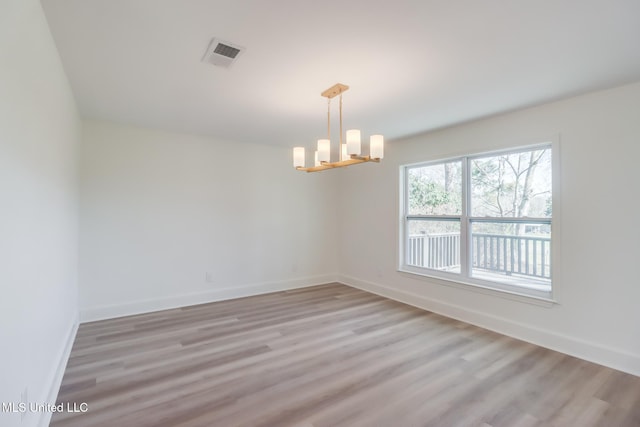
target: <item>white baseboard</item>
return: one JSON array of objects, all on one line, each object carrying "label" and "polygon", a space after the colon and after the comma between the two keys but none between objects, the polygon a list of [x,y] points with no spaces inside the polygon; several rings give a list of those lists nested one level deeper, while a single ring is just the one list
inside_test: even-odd
[{"label": "white baseboard", "polygon": [[81,323],[114,318],[194,305],[237,298],[299,288],[335,282],[336,274],[300,278],[291,280],[256,283],[254,284],[218,288],[205,292],[192,293],[160,298],[141,300],[119,304],[84,308],[80,310],[80,319]]},{"label": "white baseboard", "polygon": [[628,353],[618,349],[602,346],[602,345],[516,322],[490,314],[472,310],[447,302],[431,299],[424,296],[347,276],[338,276],[338,282],[391,299],[490,330],[585,360],[609,367],[635,375],[640,377],[640,356]]},{"label": "white baseboard", "polygon": [[[55,404],[59,390],[70,355],[79,325],[78,315],[76,314],[73,318],[72,323],[69,330],[63,347],[58,355],[57,361],[58,361],[55,371],[51,377],[49,383],[48,392],[46,395],[46,402],[52,405]],[[34,426],[47,427],[50,423],[51,418],[53,413],[49,411],[42,411],[37,413],[39,414],[39,419],[35,420]]]}]

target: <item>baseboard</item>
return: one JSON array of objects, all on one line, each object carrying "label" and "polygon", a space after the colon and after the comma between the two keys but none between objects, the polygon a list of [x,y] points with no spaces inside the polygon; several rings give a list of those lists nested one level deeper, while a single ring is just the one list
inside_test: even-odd
[{"label": "baseboard", "polygon": [[[79,325],[78,315],[76,313],[73,318],[71,326],[68,332],[64,346],[58,357],[58,361],[56,369],[49,382],[48,392],[46,396],[46,402],[53,405],[55,404],[60,386],[63,378],[66,367],[73,345]],[[36,412],[39,414],[39,419],[33,424],[42,427],[47,427],[50,423],[51,418],[53,413],[49,411]]]},{"label": "baseboard", "polygon": [[338,282],[391,299],[490,330],[585,360],[635,375],[640,377],[640,356],[554,332],[538,328],[493,315],[468,309],[457,305],[442,301],[431,299],[424,296],[348,276],[338,276]]},{"label": "baseboard", "polygon": [[211,291],[185,294],[161,298],[141,300],[120,304],[91,307],[80,310],[80,322],[83,323],[151,312],[187,306],[231,299],[312,286],[333,282],[336,280],[336,274],[300,278],[290,280],[266,282],[212,289]]}]

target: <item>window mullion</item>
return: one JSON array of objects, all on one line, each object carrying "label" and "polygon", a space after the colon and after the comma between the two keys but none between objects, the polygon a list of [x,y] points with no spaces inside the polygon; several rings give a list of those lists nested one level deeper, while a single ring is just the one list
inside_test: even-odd
[{"label": "window mullion", "polygon": [[465,277],[470,277],[470,263],[471,257],[470,246],[471,242],[469,218],[470,200],[470,176],[469,157],[464,157],[461,162],[462,174],[462,187],[461,191],[462,201],[462,211],[460,225],[460,243],[461,276]]},{"label": "window mullion", "polygon": [[404,166],[402,175],[403,183],[403,199],[402,203],[403,215],[402,243],[403,247],[400,261],[401,265],[406,265],[407,263],[406,259],[409,252],[409,232],[408,228],[409,202],[409,189],[408,168]]}]

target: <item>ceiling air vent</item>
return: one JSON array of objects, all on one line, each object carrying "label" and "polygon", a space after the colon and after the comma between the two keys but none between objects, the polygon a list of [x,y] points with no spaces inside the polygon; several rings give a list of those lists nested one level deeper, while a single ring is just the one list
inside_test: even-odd
[{"label": "ceiling air vent", "polygon": [[244,48],[235,44],[214,38],[210,43],[201,61],[207,63],[226,68],[229,68],[241,54]]}]

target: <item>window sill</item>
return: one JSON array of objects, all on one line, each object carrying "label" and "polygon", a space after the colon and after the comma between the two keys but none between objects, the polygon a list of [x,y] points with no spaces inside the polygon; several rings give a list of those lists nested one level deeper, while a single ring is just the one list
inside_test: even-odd
[{"label": "window sill", "polygon": [[538,291],[533,291],[527,294],[527,290],[523,285],[522,290],[506,285],[502,285],[497,283],[495,287],[482,283],[476,282],[472,279],[459,277],[455,274],[435,272],[431,273],[422,269],[414,269],[408,265],[398,268],[398,272],[407,277],[418,280],[428,281],[443,286],[447,286],[469,291],[480,293],[486,295],[498,297],[515,301],[549,308],[560,303],[550,295],[542,295],[545,293]]}]

